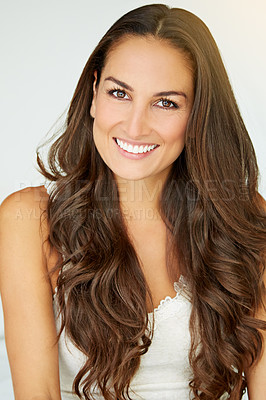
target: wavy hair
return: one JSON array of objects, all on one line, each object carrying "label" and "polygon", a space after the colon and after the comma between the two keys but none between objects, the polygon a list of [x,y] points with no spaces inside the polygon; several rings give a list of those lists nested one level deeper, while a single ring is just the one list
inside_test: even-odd
[{"label": "wavy hair", "polygon": [[105,400],[130,399],[129,385],[140,364],[141,355],[147,352],[152,339],[152,333],[147,333],[148,316],[146,306],[147,295],[151,298],[151,293],[141,268],[140,261],[129,237],[120,207],[118,190],[112,172],[100,157],[93,140],[93,120],[90,114],[95,70],[99,79],[108,55],[125,36],[153,36],[182,51],[188,58],[193,69],[195,94],[193,106],[187,127],[184,150],[173,164],[160,198],[160,213],[167,227],[183,273],[186,277],[190,286],[192,309],[190,319],[191,346],[189,358],[194,377],[189,383],[194,399],[219,399],[226,391],[232,399],[240,399],[246,386],[245,368],[256,363],[261,353],[263,339],[261,329],[266,329],[266,323],[256,318],[256,313],[264,304],[265,288],[263,281],[265,266],[265,213],[258,189],[258,170],[254,149],[242,119],[217,46],[206,25],[197,17],[188,11],[159,4],[140,7],[127,13],[108,30],[91,55],[81,75],[68,112],[65,131],[50,147],[46,168],[37,149],[37,160],[41,173],[57,184],[48,201],[47,216],[50,225],[49,242],[64,258],[63,262],[58,262],[54,270],[60,270],[58,281],[58,297],[63,329],[80,351],[86,355],[86,362],[75,378],[72,388],[78,396],[87,400],[94,397],[89,393],[96,382]]}]

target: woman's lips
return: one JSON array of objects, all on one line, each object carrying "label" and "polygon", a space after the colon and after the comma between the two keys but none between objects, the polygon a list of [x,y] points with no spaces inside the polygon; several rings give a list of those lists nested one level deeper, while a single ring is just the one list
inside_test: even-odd
[{"label": "woman's lips", "polygon": [[[138,145],[138,147],[139,149],[141,145],[144,149],[146,145],[147,147],[151,146],[155,146],[154,148],[146,151],[147,152],[138,153],[130,152],[120,147],[116,139],[118,138],[114,138],[115,143],[118,150],[120,154],[129,159],[138,160],[146,157],[153,153],[159,146],[160,145],[152,144],[142,144]],[[130,145],[132,146],[133,149],[134,147],[134,145]],[[124,141],[127,143],[129,142]],[[129,144],[131,144],[130,142]]]}]

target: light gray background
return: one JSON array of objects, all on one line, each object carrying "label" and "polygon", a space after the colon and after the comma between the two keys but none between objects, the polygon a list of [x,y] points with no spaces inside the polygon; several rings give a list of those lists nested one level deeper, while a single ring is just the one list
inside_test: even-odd
[{"label": "light gray background", "polygon": [[[154,0],[149,2],[137,0],[103,0],[99,1],[81,0],[41,0],[8,1],[0,0],[0,21],[1,59],[0,89],[1,131],[0,164],[1,175],[0,202],[9,194],[24,187],[42,184],[43,179],[35,169],[35,150],[60,116],[67,108],[84,65],[89,55],[101,37],[113,22],[130,9],[146,4],[163,2]],[[166,4],[187,9],[199,16],[209,27],[220,49],[241,111],[256,150],[261,176],[259,189],[261,194],[266,198],[266,179],[265,134],[266,123],[265,110],[266,85],[265,81],[266,61],[266,30],[265,17],[266,5],[264,0],[236,0],[168,0]],[[13,399],[11,382],[4,344],[2,315],[0,314],[0,387],[0,400]]]}]

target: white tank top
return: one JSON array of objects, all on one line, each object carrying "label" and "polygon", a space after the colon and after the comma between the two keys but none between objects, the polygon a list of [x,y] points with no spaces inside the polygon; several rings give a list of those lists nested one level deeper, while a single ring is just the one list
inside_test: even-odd
[{"label": "white tank top", "polygon": [[[186,286],[183,276],[174,285],[177,295],[173,298],[167,296],[154,311],[154,335],[150,346],[146,354],[141,357],[141,363],[139,369],[133,378],[130,385],[132,391],[129,392],[133,400],[190,400],[188,383],[191,378],[191,371],[188,360],[188,354],[190,346],[189,321],[191,306],[188,296],[186,294]],[[60,380],[62,400],[78,400],[77,396],[71,394],[72,388],[72,384],[76,375],[81,368],[85,360],[84,354],[80,352],[65,334],[64,329],[59,340],[59,358]],[[58,312],[57,297],[55,292],[54,299],[54,312],[56,318]],[[93,394],[96,400],[105,400],[95,391]],[[57,330],[58,332],[61,323],[60,317],[56,320]],[[149,312],[149,328],[151,326],[153,314]]]},{"label": "white tank top", "polygon": [[[189,382],[192,377],[192,372],[189,364],[188,357],[190,346],[189,321],[191,310],[191,304],[189,298],[189,292],[184,278],[182,275],[178,282],[173,283],[176,294],[174,298],[167,296],[154,311],[154,335],[150,346],[146,354],[141,357],[140,367],[130,383],[130,395],[133,400],[190,400],[190,395]],[[65,334],[64,329],[59,340],[59,363],[61,392],[62,400],[78,400],[78,397],[72,394],[72,384],[75,377],[81,368],[85,360],[85,355],[79,351]],[[53,303],[57,329],[59,331],[61,317],[57,318],[58,313],[57,294],[55,293]],[[96,390],[92,392],[95,399],[100,400],[105,400]],[[151,327],[153,313],[149,313],[149,327]],[[45,187],[50,194],[51,185],[46,183]]]}]

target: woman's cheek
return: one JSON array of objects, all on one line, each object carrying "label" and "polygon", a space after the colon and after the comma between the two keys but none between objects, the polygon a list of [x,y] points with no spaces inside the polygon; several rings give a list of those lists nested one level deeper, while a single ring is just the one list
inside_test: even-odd
[{"label": "woman's cheek", "polygon": [[97,124],[99,128],[106,130],[110,130],[112,127],[116,125],[125,118],[125,110],[121,109],[121,105],[115,104],[114,102],[106,100],[99,100],[96,111],[95,119]]},{"label": "woman's cheek", "polygon": [[[170,142],[174,143],[177,141],[175,140],[180,140],[185,138],[185,134],[187,123],[187,119],[174,118],[171,120],[165,120],[160,124],[160,128],[159,132],[161,132],[161,137],[166,137],[167,135],[167,140]],[[158,126],[157,124],[157,128],[158,130]]]}]

